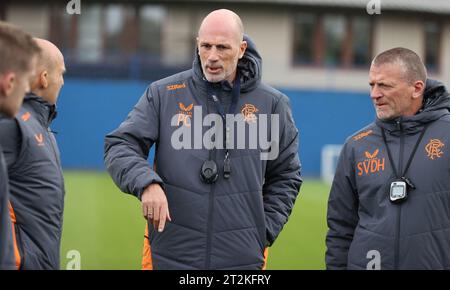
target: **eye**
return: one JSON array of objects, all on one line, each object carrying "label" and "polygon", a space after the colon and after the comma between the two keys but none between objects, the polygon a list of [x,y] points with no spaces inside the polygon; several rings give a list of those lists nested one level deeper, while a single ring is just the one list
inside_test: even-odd
[{"label": "eye", "polygon": [[228,46],[219,44],[218,46],[217,44],[217,49],[220,50],[224,50],[228,49]]},{"label": "eye", "polygon": [[201,48],[208,49],[212,48],[211,47],[211,45],[206,43],[202,43],[204,44],[201,44]]}]

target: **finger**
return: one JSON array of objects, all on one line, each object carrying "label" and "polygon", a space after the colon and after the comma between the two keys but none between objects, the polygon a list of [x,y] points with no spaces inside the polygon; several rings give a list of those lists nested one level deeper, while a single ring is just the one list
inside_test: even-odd
[{"label": "finger", "polygon": [[147,207],[143,202],[142,204],[142,214],[146,219],[147,217]]},{"label": "finger", "polygon": [[144,203],[142,203],[142,213],[145,219],[147,219],[148,215],[148,208],[146,204]]},{"label": "finger", "polygon": [[172,220],[170,216],[169,208],[167,208],[167,218],[169,221],[173,221]]},{"label": "finger", "polygon": [[160,206],[157,206],[153,208],[153,223],[155,230],[158,230],[158,226],[160,219]]},{"label": "finger", "polygon": [[147,209],[147,216],[149,219],[153,219],[154,217],[153,208],[152,206],[148,206]]},{"label": "finger", "polygon": [[161,206],[159,204],[155,204],[152,209],[153,209],[152,215],[154,219],[160,220],[159,219],[160,212],[160,208]]},{"label": "finger", "polygon": [[167,213],[167,206],[165,203],[161,208],[160,214],[160,218],[159,222],[158,231],[161,232],[163,231],[165,226]]}]

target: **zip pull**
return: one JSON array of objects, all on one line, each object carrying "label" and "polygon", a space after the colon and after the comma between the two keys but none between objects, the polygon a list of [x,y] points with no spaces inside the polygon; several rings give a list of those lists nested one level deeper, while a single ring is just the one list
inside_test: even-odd
[{"label": "zip pull", "polygon": [[403,119],[404,118],[400,117],[396,120],[396,124],[398,131],[399,129],[402,133],[403,131]]},{"label": "zip pull", "polygon": [[224,161],[224,178],[227,179],[230,177],[231,173],[231,162],[229,157],[229,153],[228,150],[227,150]]}]

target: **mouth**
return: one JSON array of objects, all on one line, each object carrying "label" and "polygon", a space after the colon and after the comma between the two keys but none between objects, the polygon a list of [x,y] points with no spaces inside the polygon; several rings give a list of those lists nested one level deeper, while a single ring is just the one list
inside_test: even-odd
[{"label": "mouth", "polygon": [[222,67],[220,66],[207,66],[206,69],[208,72],[208,73],[213,74],[218,74],[222,69]]},{"label": "mouth", "polygon": [[387,104],[385,103],[379,103],[374,105],[377,106],[375,107],[380,109],[387,106]]}]

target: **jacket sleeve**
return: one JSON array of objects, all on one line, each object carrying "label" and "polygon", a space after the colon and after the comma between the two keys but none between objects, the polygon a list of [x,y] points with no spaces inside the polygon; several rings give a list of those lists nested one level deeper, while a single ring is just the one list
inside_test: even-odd
[{"label": "jacket sleeve", "polygon": [[8,208],[9,201],[8,168],[11,167],[15,162],[19,153],[21,142],[21,133],[16,120],[12,119],[0,118],[0,189],[0,270],[16,270],[16,258],[14,254],[14,245],[12,228],[9,207]]},{"label": "jacket sleeve", "polygon": [[14,119],[4,118],[0,118],[0,145],[2,148],[7,167],[10,168],[17,160],[20,153],[22,141],[22,136],[20,128],[17,122],[18,121]]},{"label": "jacket sleeve", "polygon": [[347,142],[341,152],[335,174],[330,193],[328,204],[327,221],[329,230],[327,234],[326,241],[327,250],[326,253],[326,265],[327,269],[346,269],[348,253],[350,245],[353,239],[353,234],[358,222],[358,201],[354,178],[354,161]]},{"label": "jacket sleeve", "polygon": [[12,228],[9,209],[9,198],[8,177],[6,165],[4,161],[2,150],[0,145],[0,270],[16,270],[15,262],[14,247],[13,239]]},{"label": "jacket sleeve", "polygon": [[268,160],[265,175],[265,182],[263,188],[263,196],[266,227],[266,245],[271,246],[281,231],[291,213],[302,182],[300,171],[301,168],[298,153],[298,131],[294,122],[288,98],[283,95],[276,105],[274,114],[279,114],[279,152],[278,157],[272,160]]},{"label": "jacket sleeve", "polygon": [[105,165],[109,173],[116,184],[122,191],[133,195],[140,199],[142,193],[147,186],[153,183],[158,183],[163,185],[163,181],[152,169],[147,160],[151,146],[158,140],[159,132],[159,102],[157,92],[150,86],[145,92],[128,116],[126,120],[114,131],[108,134],[105,138],[105,148],[104,157]]}]

